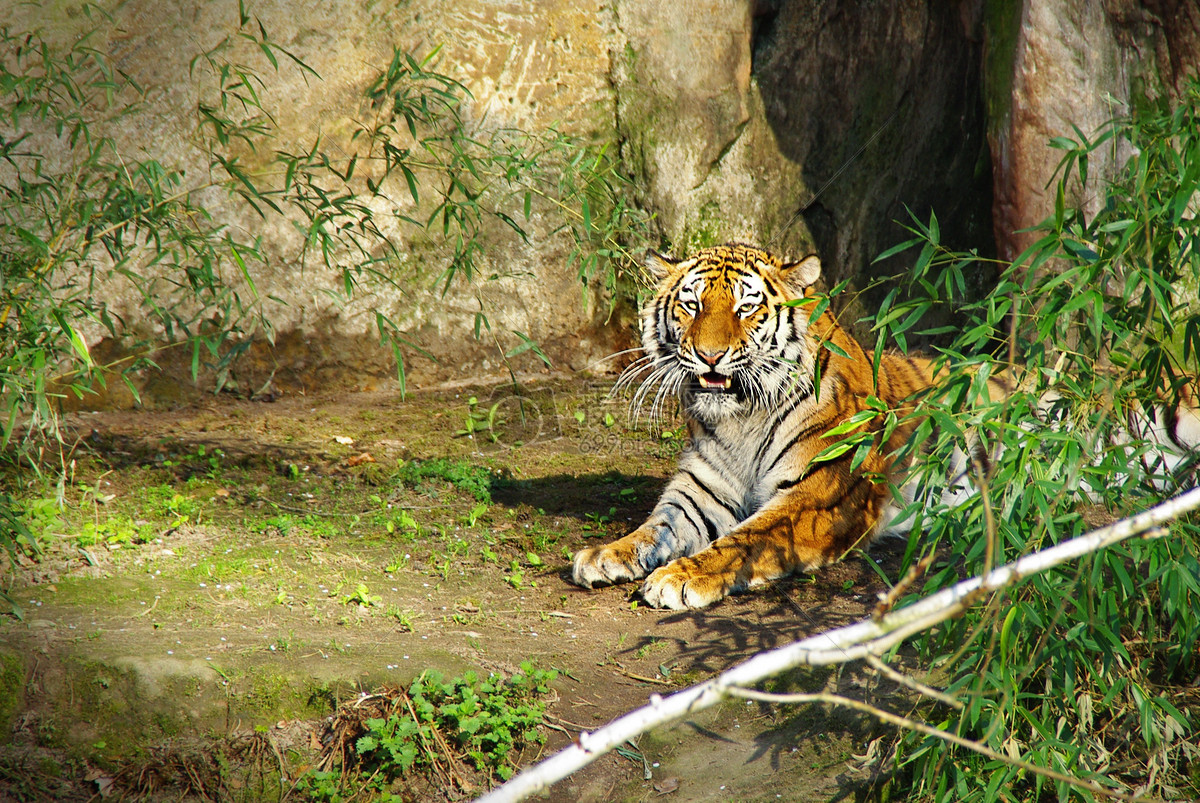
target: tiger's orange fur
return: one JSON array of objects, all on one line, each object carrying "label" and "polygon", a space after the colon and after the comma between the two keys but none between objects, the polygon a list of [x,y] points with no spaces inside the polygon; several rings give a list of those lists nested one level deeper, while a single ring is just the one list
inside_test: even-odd
[{"label": "tiger's orange fur", "polygon": [[631,534],[608,545],[580,551],[574,558],[573,580],[583,586],[645,578],[641,595],[652,605],[673,608],[705,607],[729,594],[799,570],[810,570],[835,560],[873,535],[889,501],[890,455],[911,435],[912,423],[899,426],[852,471],[852,452],[833,460],[811,464],[812,459],[834,441],[822,435],[865,408],[872,395],[903,415],[912,403],[912,396],[932,382],[929,363],[894,354],[884,354],[876,383],[870,358],[828,311],[809,321],[812,305],[786,306],[784,302],[802,297],[815,302],[813,286],[820,273],[816,256],[789,265],[756,247],[732,244],[706,249],[676,264],[651,253],[648,264],[663,279],[656,297],[643,314],[643,338],[652,380],[662,383],[658,394],[678,392],[688,422],[690,445],[650,519]]}]

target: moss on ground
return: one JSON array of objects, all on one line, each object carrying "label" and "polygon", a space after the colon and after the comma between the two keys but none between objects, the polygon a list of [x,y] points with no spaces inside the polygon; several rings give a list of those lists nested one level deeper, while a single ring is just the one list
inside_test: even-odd
[{"label": "moss on ground", "polygon": [[0,743],[11,741],[12,735],[12,722],[15,715],[24,705],[25,663],[20,655],[7,649],[0,649]]},{"label": "moss on ground", "polygon": [[[578,384],[519,389],[545,422],[537,437],[495,442],[456,437],[471,413],[473,396],[491,405],[514,394],[508,385],[418,396],[354,394],[259,404],[231,401],[170,413],[107,414],[83,419],[93,452],[79,452],[65,510],[44,518],[45,555],[21,571],[10,593],[26,609],[28,622],[0,621],[0,725],[19,723],[19,745],[0,745],[0,797],[13,774],[30,777],[25,794],[71,797],[38,763],[54,762],[85,796],[97,791],[80,780],[89,765],[127,779],[190,765],[259,789],[263,768],[277,763],[274,744],[286,762],[312,762],[277,741],[285,735],[310,746],[332,710],[366,692],[402,686],[428,668],[446,675],[508,673],[525,660],[562,671],[552,715],[593,727],[639,705],[664,686],[635,679],[662,675],[664,684],[698,681],[757,645],[808,628],[763,595],[727,602],[726,616],[686,618],[631,605],[627,587],[582,591],[563,579],[574,550],[622,535],[649,512],[681,447],[676,437],[635,430],[623,402],[607,399],[607,385]],[[601,770],[592,799],[638,797],[647,789],[642,766],[624,763]],[[374,457],[372,477],[346,462],[366,450]],[[55,489],[29,487],[29,499],[50,499]],[[137,535],[108,539],[125,531],[107,524],[120,519]],[[103,538],[81,542],[88,521]],[[549,731],[551,751],[569,736]],[[27,672],[39,694],[24,694]]]}]

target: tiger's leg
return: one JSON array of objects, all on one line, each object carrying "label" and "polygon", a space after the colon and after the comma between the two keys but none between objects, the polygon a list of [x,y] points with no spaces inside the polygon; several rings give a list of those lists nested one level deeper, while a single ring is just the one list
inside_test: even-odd
[{"label": "tiger's leg", "polygon": [[585,588],[640,579],[655,569],[683,556],[695,554],[736,524],[735,511],[717,496],[721,492],[701,483],[694,474],[685,471],[670,482],[648,520],[630,534],[607,545],[580,550],[573,558],[572,581]]},{"label": "tiger's leg", "polygon": [[836,505],[826,509],[805,508],[803,496],[794,493],[778,497],[729,533],[693,555],[679,558],[651,573],[641,586],[641,595],[651,606],[675,609],[700,608],[713,604],[733,592],[740,591],[801,570],[812,570],[841,557],[844,553],[872,535],[887,495],[886,486],[878,489],[861,477],[854,489]]},{"label": "tiger's leg", "polygon": [[664,565],[680,555],[687,554],[684,539],[678,538],[670,526],[664,523],[654,523],[652,518],[633,532],[607,545],[583,549],[575,554],[572,569],[572,582],[585,588],[619,583],[642,578],[655,568]]}]

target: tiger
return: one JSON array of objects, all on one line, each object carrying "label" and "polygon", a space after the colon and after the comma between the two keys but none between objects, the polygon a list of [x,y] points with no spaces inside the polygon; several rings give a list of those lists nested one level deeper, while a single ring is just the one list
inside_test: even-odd
[{"label": "tiger", "polygon": [[[656,386],[652,414],[674,396],[687,425],[687,447],[648,519],[631,533],[607,545],[582,549],[573,556],[570,579],[583,588],[641,580],[640,595],[649,606],[680,610],[707,607],[730,595],[799,571],[813,571],[844,556],[885,530],[897,506],[891,489],[904,467],[892,458],[914,433],[916,398],[940,379],[933,360],[885,351],[876,365],[828,307],[817,309],[821,261],[815,254],[790,263],[754,245],[734,242],[706,248],[680,261],[648,250],[644,264],[659,286],[641,312],[643,356],[625,374],[648,373],[634,397],[635,406]],[[838,457],[813,461],[831,442],[830,431],[879,402],[897,413],[898,425],[886,430],[882,416],[861,416],[876,438],[865,458],[851,450]],[[1190,449],[1200,442],[1200,418],[1193,404],[1178,414],[1154,418],[1149,436]],[[1000,401],[1013,390],[1010,379],[999,373],[988,380],[987,396]],[[971,457],[956,450],[957,472],[968,471]]]}]

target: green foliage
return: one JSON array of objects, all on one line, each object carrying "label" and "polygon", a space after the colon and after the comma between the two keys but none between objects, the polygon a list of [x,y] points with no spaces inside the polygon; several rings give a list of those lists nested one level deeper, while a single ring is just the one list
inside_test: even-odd
[{"label": "green foliage", "polygon": [[166,484],[159,484],[138,489],[135,494],[138,498],[139,512],[144,516],[153,518],[166,519],[176,526],[184,521],[194,520],[201,511],[201,504],[192,497],[178,492],[173,486]]},{"label": "green foliage", "polygon": [[[218,222],[196,198],[201,186],[186,187],[184,172],[147,155],[120,151],[116,142],[103,133],[115,120],[139,114],[143,90],[83,36],[61,53],[37,35],[0,28],[0,46],[7,55],[0,64],[0,116],[7,126],[0,138],[0,157],[6,168],[0,187],[0,242],[6,257],[0,264],[0,398],[4,420],[0,447],[7,448],[19,416],[29,416],[33,435],[56,427],[52,397],[65,393],[81,396],[106,379],[86,344],[99,333],[115,338],[149,327],[161,330],[163,344],[191,343],[195,371],[203,351],[215,356],[217,370],[224,371],[239,349],[229,344],[260,329],[270,332],[260,301],[222,278],[230,267],[264,262],[259,242],[240,239]],[[136,326],[122,319],[98,296],[97,288],[125,285],[139,301]],[[142,347],[127,369],[149,365],[151,349]]]},{"label": "green foliage", "polygon": [[648,287],[645,275],[637,267],[641,258],[631,256],[630,247],[644,245],[650,239],[650,218],[629,200],[631,181],[621,170],[618,162],[605,145],[598,148],[575,148],[565,161],[564,169],[558,174],[557,196],[574,243],[567,265],[576,267],[583,286],[600,289],[609,301],[609,313],[622,299],[633,299]]},{"label": "green foliage", "polygon": [[490,504],[492,475],[487,468],[475,466],[464,460],[454,460],[447,458],[435,458],[426,460],[412,460],[401,466],[397,473],[397,479],[404,484],[416,486],[429,479],[442,480],[469,494],[479,502]]},{"label": "green foliage", "polygon": [[61,503],[57,497],[44,497],[26,499],[18,503],[15,499],[10,501],[11,507],[6,504],[3,508],[10,522],[16,536],[13,540],[13,546],[30,555],[36,555],[41,552],[42,544],[55,535],[64,531],[65,525],[61,517]]},{"label": "green foliage", "polygon": [[345,798],[342,793],[341,775],[335,771],[325,771],[310,769],[298,778],[296,784],[296,790],[304,795],[306,799],[326,803],[341,803]]},{"label": "green foliage", "polygon": [[549,685],[557,675],[556,670],[537,670],[525,661],[518,672],[505,680],[493,674],[482,680],[472,672],[447,681],[434,671],[425,672],[409,686],[397,711],[386,718],[373,718],[365,721],[365,732],[355,743],[356,752],[365,769],[387,780],[402,776],[411,770],[430,766],[431,757],[441,752],[439,745],[445,744],[459,756],[466,758],[476,769],[506,780],[513,774],[512,754],[527,744],[539,744],[545,739],[537,729],[542,720],[544,704],[540,698],[550,691]]},{"label": "green foliage", "polygon": [[[41,547],[33,529],[28,525],[22,506],[14,497],[4,491],[0,491],[0,543],[8,554],[11,564],[16,564],[18,554],[31,554],[36,556],[41,554]],[[23,610],[8,594],[5,590],[0,589],[0,600],[16,618],[23,619]]]},{"label": "green foliage", "polygon": [[219,448],[214,448],[210,453],[202,443],[196,448],[195,452],[172,459],[163,460],[163,466],[169,468],[180,467],[198,471],[211,479],[216,479],[222,472],[222,462],[226,454]]},{"label": "green foliage", "polygon": [[[1200,228],[1193,202],[1200,178],[1200,85],[1193,85],[1177,111],[1150,105],[1105,127],[1094,140],[1054,140],[1062,151],[1055,213],[1033,230],[1037,240],[1003,272],[996,293],[964,309],[966,323],[941,351],[948,379],[922,403],[915,442],[917,498],[900,513],[913,524],[905,563],[937,549],[938,555],[921,595],[1089,529],[1088,514],[1103,509],[1119,516],[1149,506],[1193,467],[1168,465],[1136,425],[1137,411],[1164,421],[1163,405],[1175,405],[1183,376],[1196,376],[1200,348]],[[966,705],[962,711],[932,710],[925,714],[940,727],[981,742],[997,752],[1128,793],[1138,789],[1169,798],[1195,798],[1198,788],[1179,770],[1200,746],[1193,714],[1170,687],[1190,684],[1200,666],[1194,646],[1200,636],[1200,569],[1196,521],[1176,521],[1167,537],[1124,543],[1073,566],[1033,576],[920,641],[919,651],[947,679],[950,691]],[[902,738],[896,761],[914,778],[913,799],[947,801],[1094,799],[1086,790],[981,757],[931,738],[910,734]],[[967,277],[981,262],[975,254],[954,252],[941,245],[937,218],[910,227],[916,237],[884,255],[920,247],[911,275],[914,298],[889,295],[877,314],[876,329],[904,344],[928,309],[964,298]],[[1068,203],[1071,188],[1087,176],[1089,158],[1100,148],[1129,149],[1133,152],[1094,216]],[[976,438],[991,460],[970,470],[976,493],[943,501],[953,450]],[[1005,400],[988,399],[986,377],[1006,369],[1019,389]]]},{"label": "green foliage", "polygon": [[470,396],[467,403],[468,407],[467,415],[464,420],[464,429],[457,431],[456,436],[474,437],[478,435],[493,443],[499,442],[499,431],[504,422],[499,416],[499,409],[502,402],[496,402],[486,409],[480,405],[477,396]]}]

